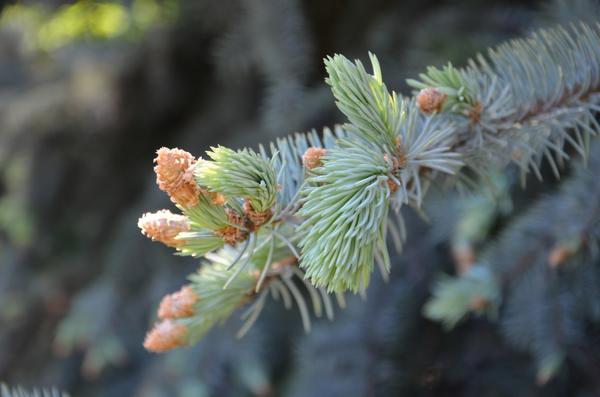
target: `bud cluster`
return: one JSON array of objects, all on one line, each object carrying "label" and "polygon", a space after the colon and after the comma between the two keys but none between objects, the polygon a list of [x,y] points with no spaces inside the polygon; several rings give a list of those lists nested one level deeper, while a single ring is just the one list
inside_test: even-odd
[{"label": "bud cluster", "polygon": [[417,105],[421,111],[425,114],[430,114],[437,113],[441,112],[444,104],[448,96],[447,94],[443,93],[437,89],[432,87],[428,87],[421,90],[417,96],[416,101]]},{"label": "bud cluster", "polygon": [[172,248],[178,248],[184,245],[186,241],[176,239],[177,235],[182,232],[190,231],[190,225],[186,216],[174,214],[167,210],[161,210],[155,213],[145,213],[138,221],[138,226],[141,230],[142,234],[154,241],[158,241]]},{"label": "bud cluster", "polygon": [[[215,230],[215,234],[222,238],[227,244],[234,245],[239,242],[245,241],[248,237],[248,233],[245,228],[246,222],[245,218],[241,216],[235,211],[231,209],[227,209],[228,221],[231,225],[225,226],[224,228],[219,229]],[[237,227],[232,225],[239,225]]]},{"label": "bud cluster", "polygon": [[163,320],[155,325],[153,329],[147,334],[144,342],[144,346],[146,350],[156,353],[161,353],[186,345],[188,330],[186,326],[171,320]]},{"label": "bud cluster", "polygon": [[186,151],[179,149],[169,149],[164,147],[157,150],[157,156],[153,161],[157,164],[154,168],[157,183],[160,189],[166,192],[174,203],[178,204],[185,208],[189,208],[198,204],[198,197],[201,193],[200,187],[195,182],[193,178],[193,171],[196,161],[194,157]]},{"label": "bud cluster", "polygon": [[149,351],[158,353],[168,351],[183,346],[187,343],[188,335],[188,330],[186,326],[176,321],[178,319],[190,317],[195,314],[195,305],[200,298],[193,290],[190,286],[185,286],[179,291],[164,297],[160,304],[158,311],[158,316],[161,320],[148,333],[145,339],[144,346]]},{"label": "bud cluster", "polygon": [[324,148],[315,147],[311,147],[307,149],[302,158],[304,167],[308,170],[311,170],[318,167],[322,165],[322,158],[328,151]]}]

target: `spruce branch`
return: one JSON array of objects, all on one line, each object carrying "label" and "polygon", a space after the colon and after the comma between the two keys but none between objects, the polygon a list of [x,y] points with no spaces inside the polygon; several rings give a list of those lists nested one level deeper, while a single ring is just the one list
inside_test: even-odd
[{"label": "spruce branch", "polygon": [[[587,167],[579,164],[574,175],[562,185],[559,192],[542,200],[502,233],[498,241],[489,245],[466,274],[459,277],[446,277],[433,288],[433,296],[425,307],[425,316],[444,323],[449,329],[470,312],[479,312],[483,309],[492,315],[502,308],[501,325],[504,336],[514,346],[530,352],[536,360],[539,382],[544,383],[555,375],[564,359],[571,355],[570,349],[581,339],[587,322],[600,322],[600,313],[593,303],[600,295],[599,279],[600,237],[600,187],[597,176],[600,171],[600,145],[595,141]],[[473,297],[483,298],[481,306],[473,305]],[[474,283],[475,273],[487,276]]]},{"label": "spruce branch", "polygon": [[428,184],[422,180],[423,172],[439,172],[453,174],[462,164],[458,155],[450,151],[451,125],[440,124],[435,118],[422,116],[413,101],[407,103],[394,93],[390,94],[381,81],[381,73],[376,58],[371,54],[374,76],[368,75],[360,62],[352,63],[340,55],[326,60],[330,83],[339,108],[347,115],[351,124],[347,127],[349,139],[340,140],[337,148],[330,149],[322,158],[323,166],[313,169],[314,176],[310,177],[305,185],[303,207],[299,213],[305,220],[299,231],[308,233],[301,243],[302,251],[301,266],[315,285],[324,286],[330,291],[341,292],[347,290],[357,292],[367,287],[373,267],[375,255],[382,257],[383,273],[389,272],[389,260],[385,241],[387,228],[387,214],[391,201],[398,209],[403,203],[420,207]]},{"label": "spruce branch", "polygon": [[[167,241],[184,255],[205,256],[210,261],[192,281],[192,287],[200,297],[197,305],[203,305],[203,292],[215,300],[187,319],[171,319],[156,335],[175,331],[176,338],[166,340],[173,345],[194,341],[245,303],[251,301],[243,334],[258,317],[266,301],[268,291],[289,306],[295,299],[306,329],[309,325],[308,305],[292,280],[302,280],[317,314],[331,305],[326,290],[341,298],[344,291],[365,292],[376,261],[386,276],[390,269],[386,241],[388,233],[399,249],[406,233],[399,209],[406,204],[419,211],[431,185],[462,180],[474,173],[484,177],[515,162],[524,176],[531,171],[540,176],[540,163],[545,159],[557,175],[574,153],[586,159],[591,137],[600,131],[595,115],[600,109],[600,25],[582,25],[542,30],[525,39],[513,40],[471,60],[466,67],[428,68],[419,81],[412,80],[408,83],[422,91],[411,99],[387,90],[378,61],[371,53],[372,74],[368,73],[360,61],[353,62],[338,54],[324,59],[330,85],[337,105],[349,122],[320,136],[315,131],[283,138],[256,152],[218,147],[207,153],[211,160],[195,160],[191,155],[174,150],[162,152],[165,166],[157,170],[159,184],[178,204],[190,227]],[[455,324],[470,308],[493,309],[496,294],[455,295],[461,289],[483,290],[505,279],[482,261],[465,273],[465,279],[441,281],[436,294],[459,302],[447,324]],[[548,257],[555,267],[575,256],[583,246],[594,246],[578,238],[568,238],[558,241]],[[431,316],[443,319],[442,299],[428,309]],[[397,221],[388,220],[389,208],[396,210]]]},{"label": "spruce branch", "polygon": [[480,55],[469,61],[466,68],[429,69],[429,75],[422,75],[422,81],[409,80],[409,84],[415,87],[432,87],[450,92],[458,87],[474,106],[470,109],[445,108],[446,117],[458,123],[452,148],[463,154],[471,169],[480,170],[491,160],[502,167],[512,161],[519,166],[524,177],[527,172],[532,171],[540,178],[539,166],[542,160],[546,159],[557,176],[565,160],[570,159],[564,148],[568,144],[584,157],[589,149],[589,137],[599,133],[600,127],[594,116],[600,101],[600,57],[598,50],[600,43],[599,25],[582,24],[541,30],[524,39],[516,39],[489,50],[487,56]]},{"label": "spruce branch", "polygon": [[497,303],[500,298],[500,291],[498,283],[493,272],[488,267],[474,265],[462,277],[455,277],[441,276],[433,288],[433,296],[424,307],[424,315],[433,320],[440,321],[446,329],[451,329],[470,312],[481,314],[485,313],[492,318],[497,317]]}]

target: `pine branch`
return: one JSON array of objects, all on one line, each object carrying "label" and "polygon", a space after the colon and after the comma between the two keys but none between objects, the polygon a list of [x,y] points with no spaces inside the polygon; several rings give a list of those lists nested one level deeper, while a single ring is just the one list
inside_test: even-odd
[{"label": "pine branch", "polygon": [[545,383],[557,372],[563,360],[570,355],[570,349],[582,340],[587,321],[598,322],[600,318],[594,304],[600,293],[600,288],[596,282],[600,273],[600,185],[597,176],[600,171],[600,146],[597,141],[593,146],[587,169],[580,163],[574,176],[565,182],[558,193],[541,201],[504,231],[497,242],[488,247],[469,271],[460,277],[447,277],[434,288],[433,296],[425,308],[425,313],[429,318],[443,322],[447,327],[452,327],[470,312],[496,314],[502,304],[502,328],[507,340],[517,347],[531,352],[538,364],[538,382]]},{"label": "pine branch", "polygon": [[[385,276],[390,269],[386,241],[388,230],[398,248],[405,234],[399,208],[406,204],[419,211],[430,186],[463,179],[473,173],[486,177],[513,162],[521,169],[523,176],[531,170],[539,176],[540,162],[545,158],[557,175],[569,156],[568,145],[586,159],[591,137],[600,131],[595,115],[600,108],[600,25],[582,25],[538,31],[528,38],[511,41],[474,58],[465,68],[428,68],[419,81],[409,79],[409,84],[422,90],[411,99],[387,90],[377,58],[370,53],[373,73],[369,74],[360,61],[352,62],[338,54],[325,60],[329,83],[339,109],[348,117],[348,124],[320,137],[314,132],[281,139],[258,152],[217,147],[208,153],[210,160],[195,159],[191,154],[175,149],[160,149],[156,168],[159,185],[181,209],[186,220],[173,223],[171,214],[149,216],[153,223],[139,221],[145,235],[178,249],[184,255],[205,256],[210,260],[191,281],[196,303],[180,317],[167,317],[148,335],[147,346],[158,352],[196,341],[214,325],[228,318],[235,310],[251,300],[242,334],[257,318],[269,294],[281,298],[287,307],[295,300],[307,330],[310,326],[308,306],[292,279],[303,281],[318,316],[322,306],[331,306],[328,291],[341,298],[344,291],[365,292],[376,262]],[[456,299],[462,307],[447,324],[453,325],[472,305],[482,311],[499,295],[490,287],[505,276],[483,270],[484,277],[476,277],[477,268],[459,282],[466,283],[454,292],[473,287],[484,292]],[[453,283],[444,281],[439,286],[440,297],[453,296]],[[430,305],[429,314],[437,318],[444,318],[444,306]],[[566,250],[577,250],[584,243],[565,242]],[[388,220],[390,206],[398,216],[397,224]]]},{"label": "pine branch", "polygon": [[[415,116],[413,101],[403,111],[403,101],[394,93],[388,93],[382,82],[378,65],[372,58],[374,75],[368,75],[360,62],[352,63],[339,56],[326,60],[331,85],[339,107],[352,124],[347,128],[351,138],[359,140],[361,145],[372,145],[391,161],[388,171],[393,182],[404,191],[408,187],[414,187],[418,198],[411,203],[410,195],[401,195],[390,201],[397,206],[403,203],[421,205],[421,176],[432,169],[451,174],[461,165],[458,155],[476,174],[490,173],[490,165],[504,167],[511,160],[521,168],[523,175],[530,169],[540,176],[539,165],[544,157],[558,176],[560,166],[569,156],[564,149],[568,143],[585,158],[591,135],[596,135],[600,128],[594,117],[598,108],[600,81],[600,38],[597,25],[592,28],[582,24],[578,27],[541,31],[526,39],[513,41],[489,52],[488,60],[481,55],[465,69],[455,69],[451,65],[441,70],[429,68],[423,83],[408,81],[417,87],[425,87],[417,96],[416,103],[423,112],[434,113],[431,117]],[[307,230],[309,240],[319,241],[319,248],[331,247],[334,262],[339,258],[333,241],[357,235],[357,231],[352,228],[340,237],[338,230],[329,237],[322,227]],[[332,264],[321,256],[313,258],[305,244],[301,266],[315,274],[326,269],[342,269],[342,263]],[[322,181],[307,196],[305,207],[312,208],[312,201],[318,207],[330,188],[327,182]],[[346,218],[349,214],[329,208],[323,210],[332,219]],[[367,245],[351,252],[350,257],[356,258],[372,250],[367,239]],[[323,212],[305,213],[308,225],[323,218]],[[336,158],[325,156],[323,169],[336,169],[327,163],[336,163]],[[425,148],[406,138],[418,135],[419,143],[426,142],[429,146]],[[331,287],[358,290],[361,286],[357,284]],[[439,122],[431,134],[426,128],[432,120]],[[578,68],[573,59],[581,59],[585,67]],[[374,208],[379,204],[373,200],[369,205]],[[365,260],[364,265],[368,270],[371,263]],[[411,156],[416,145],[417,156]],[[452,105],[445,108],[446,101]],[[392,142],[396,142],[395,151]]]},{"label": "pine branch", "polygon": [[[589,137],[597,134],[600,128],[594,117],[600,101],[600,57],[597,46],[600,42],[599,25],[581,25],[536,31],[529,38],[514,40],[490,50],[487,57],[480,55],[470,61],[467,68],[447,71],[430,70],[424,83],[408,80],[414,88],[421,88],[429,82],[431,87],[458,91],[449,94],[450,100],[459,101],[456,97],[463,96],[472,98],[470,108],[450,109],[450,116],[461,124],[457,131],[453,148],[466,158],[471,168],[480,169],[493,158],[500,166],[512,161],[520,167],[524,175],[531,170],[540,177],[539,166],[543,158],[547,159],[558,177],[560,165],[570,156],[565,152],[565,145],[569,144],[584,157],[589,149]],[[455,81],[454,85],[446,84],[444,79]]]}]

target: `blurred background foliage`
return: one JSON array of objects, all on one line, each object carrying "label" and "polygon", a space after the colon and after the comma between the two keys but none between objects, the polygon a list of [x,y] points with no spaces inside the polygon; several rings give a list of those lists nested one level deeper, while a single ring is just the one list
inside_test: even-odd
[{"label": "blurred background foliage", "polygon": [[[499,0],[419,1],[361,0],[196,0],[67,1],[55,0],[3,4],[0,16],[0,380],[12,385],[57,387],[77,396],[434,396],[599,396],[598,362],[551,361],[539,368],[528,354],[508,343],[485,317],[464,318],[462,312],[456,314],[457,327],[450,332],[422,315],[433,285],[444,282],[439,273],[458,274],[474,260],[469,255],[492,241],[504,227],[520,217],[543,194],[553,194],[560,182],[549,176],[544,183],[531,180],[523,191],[512,176],[500,174],[490,185],[494,190],[467,197],[445,194],[433,198],[427,207],[435,228],[413,214],[409,219],[410,236],[405,253],[397,257],[389,283],[376,278],[364,299],[349,296],[347,309],[336,313],[335,322],[318,321],[311,334],[304,335],[297,314],[271,304],[245,338],[236,341],[237,316],[192,348],[163,355],[148,354],[141,345],[161,296],[179,288],[198,261],[172,256],[167,248],[144,239],[136,227],[137,217],[144,211],[171,208],[168,198],[155,187],[152,165],[155,150],[162,146],[181,147],[197,155],[217,143],[234,147],[267,142],[275,137],[341,121],[330,92],[324,83],[323,57],[337,52],[364,60],[369,49],[378,55],[388,87],[409,93],[403,79],[416,76],[426,65],[463,64],[469,57],[491,45],[546,24],[592,17],[580,3]],[[436,307],[432,300],[425,310],[435,319]],[[487,282],[484,274],[460,282]],[[473,312],[496,315],[483,306],[475,307]]]},{"label": "blurred background foliage", "polygon": [[65,4],[56,8],[43,3],[24,4],[18,3],[6,6],[3,10],[0,21],[0,25],[3,30],[10,30],[21,37],[23,50],[31,52],[42,51],[47,52],[56,50],[78,41],[93,39],[100,40],[140,38],[149,29],[159,24],[173,22],[177,16],[177,4],[175,0],[159,2],[154,0],[134,0],[129,6],[116,2],[102,2],[90,0],[83,0],[70,4]]}]

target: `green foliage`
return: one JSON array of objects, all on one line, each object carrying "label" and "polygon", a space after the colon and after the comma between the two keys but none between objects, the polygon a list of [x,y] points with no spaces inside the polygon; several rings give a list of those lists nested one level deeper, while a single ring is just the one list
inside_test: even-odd
[{"label": "green foliage", "polygon": [[340,141],[338,148],[330,149],[324,159],[324,166],[314,169],[315,175],[309,178],[304,193],[307,199],[298,215],[306,218],[299,231],[308,233],[301,242],[302,252],[301,262],[307,276],[315,286],[325,287],[330,291],[341,292],[348,290],[355,292],[364,289],[368,285],[376,253],[384,258],[386,270],[389,271],[389,262],[385,240],[390,191],[387,182],[391,167],[375,147],[364,146],[355,141]]},{"label": "green foliage", "polygon": [[7,167],[3,170],[4,182],[8,187],[8,191],[19,192],[16,194],[8,194],[0,196],[0,230],[8,235],[9,237],[16,245],[25,246],[31,243],[32,235],[32,219],[31,215],[27,210],[26,206],[22,198],[20,188],[26,179],[25,173],[27,160],[24,158],[17,158]]},{"label": "green foliage", "polygon": [[[251,296],[256,280],[248,273],[243,273],[231,280],[232,271],[228,269],[230,265],[218,262],[204,264],[197,273],[189,277],[193,290],[200,298],[195,305],[195,316],[179,321],[188,326],[190,343],[195,343],[202,338],[209,329],[228,318],[234,310],[238,308]],[[222,252],[221,257],[227,255]],[[228,282],[228,287],[224,288]]]},{"label": "green foliage", "polygon": [[293,226],[288,224],[280,226],[263,228],[257,237],[258,239],[255,250],[249,258],[255,269],[262,270],[266,267],[270,266],[270,264],[279,262],[288,258],[293,257],[294,253],[290,249],[288,245],[283,241],[275,236],[275,232],[280,235],[294,240],[296,234]]},{"label": "green foliage", "polygon": [[452,129],[420,115],[412,101],[407,105],[395,93],[390,95],[381,80],[381,72],[376,58],[371,55],[375,76],[368,75],[360,62],[352,63],[340,55],[326,59],[329,81],[339,108],[347,115],[351,124],[347,127],[349,138],[338,141],[338,147],[329,150],[322,160],[324,165],[315,169],[305,185],[303,206],[298,215],[306,219],[299,231],[307,233],[301,242],[302,252],[301,266],[315,285],[324,286],[330,291],[341,292],[347,290],[357,292],[367,287],[376,256],[380,257],[384,273],[389,272],[389,262],[385,239],[387,228],[386,220],[389,206],[393,202],[396,208],[405,203],[420,207],[426,185],[422,181],[421,172],[424,168],[452,174],[462,163],[457,154],[451,152],[448,144]]},{"label": "green foliage", "polygon": [[195,206],[190,208],[180,208],[183,213],[188,217],[191,222],[192,226],[201,230],[206,228],[207,229],[216,230],[224,227],[228,225],[228,216],[223,206],[217,205],[213,203],[208,195],[204,194],[199,194],[199,203]]},{"label": "green foliage", "polygon": [[307,290],[314,315],[319,317],[325,312],[328,318],[333,318],[333,307],[329,297],[324,290],[318,290],[304,279],[304,275],[295,265],[296,260],[289,244],[294,232],[293,228],[287,227],[270,229],[267,227],[254,235],[245,246],[227,246],[220,250],[206,255],[208,260],[196,274],[190,276],[191,285],[199,299],[195,306],[195,316],[179,320],[189,328],[189,343],[194,343],[201,339],[212,327],[227,320],[235,310],[254,300],[242,315],[243,324],[237,334],[241,337],[246,333],[258,318],[263,309],[269,294],[276,299],[282,299],[286,308],[290,308],[294,300],[300,311],[304,328],[310,330],[310,313],[309,304],[293,281],[294,278],[300,279]]},{"label": "green foliage", "polygon": [[0,28],[14,28],[22,31],[26,49],[32,51],[53,51],[77,41],[84,39],[102,40],[136,36],[152,27],[165,21],[173,21],[177,15],[177,2],[173,0],[134,0],[129,8],[119,2],[113,1],[80,0],[72,4],[68,4],[54,10],[39,4],[30,5],[20,4],[10,5],[5,8],[0,16]]},{"label": "green foliage", "polygon": [[475,265],[471,268],[468,273],[460,277],[454,277],[442,276],[433,287],[432,297],[424,307],[424,315],[433,320],[441,322],[448,329],[453,328],[468,312],[473,311],[480,313],[484,312],[494,319],[497,315],[497,309],[499,305],[500,293],[498,282],[493,273],[487,267]]},{"label": "green foliage", "polygon": [[114,301],[115,291],[113,287],[100,282],[92,287],[74,301],[69,313],[63,320],[57,330],[53,345],[55,352],[63,357],[76,351],[83,353],[82,373],[90,380],[98,377],[103,370],[109,366],[122,364],[127,358],[128,353],[123,344],[122,340],[116,335],[112,329],[107,330],[103,327],[111,321],[110,302]]},{"label": "green foliage", "polygon": [[510,194],[510,190],[511,184],[506,176],[499,173],[491,174],[484,188],[483,192],[466,197],[461,197],[456,210],[459,216],[452,232],[452,244],[454,248],[472,247],[477,246],[487,240],[498,217],[508,215],[512,210],[513,205]]},{"label": "green foliage", "polygon": [[185,242],[184,245],[178,248],[179,254],[185,256],[201,257],[205,255],[206,253],[214,251],[223,247],[224,243],[223,239],[216,235],[215,235],[213,231],[209,229],[196,227],[192,227],[192,230],[188,232],[182,232],[177,235],[177,239]]},{"label": "green foliage", "polygon": [[454,151],[452,147],[452,141],[456,132],[452,123],[437,117],[426,117],[421,114],[412,99],[406,107],[407,116],[400,130],[398,138],[401,143],[405,164],[396,171],[396,176],[400,183],[398,192],[392,204],[398,207],[402,204],[408,204],[416,208],[420,208],[430,182],[438,173],[449,175],[453,175],[462,167],[464,159],[462,155]]},{"label": "green foliage", "polygon": [[538,363],[538,369],[536,379],[537,383],[541,385],[545,384],[557,374],[561,368],[564,362],[564,357],[561,353],[557,353],[547,356],[543,357]]},{"label": "green foliage", "polygon": [[368,74],[360,61],[351,62],[341,55],[325,58],[325,64],[328,75],[326,81],[331,87],[339,109],[345,114],[356,129],[356,135],[367,142],[378,143],[391,152],[396,144],[395,139],[398,135],[405,114],[402,108],[402,101],[394,91],[390,94],[382,80],[382,75],[378,60],[373,54],[369,54],[373,70],[373,75]]},{"label": "green foliage", "polygon": [[259,154],[249,149],[235,151],[224,147],[219,146],[206,153],[213,161],[202,160],[198,161],[195,172],[195,178],[199,185],[207,187],[211,191],[222,193],[230,198],[248,198],[256,211],[263,212],[274,206],[277,194],[277,181],[273,164],[273,160],[267,161]]}]

